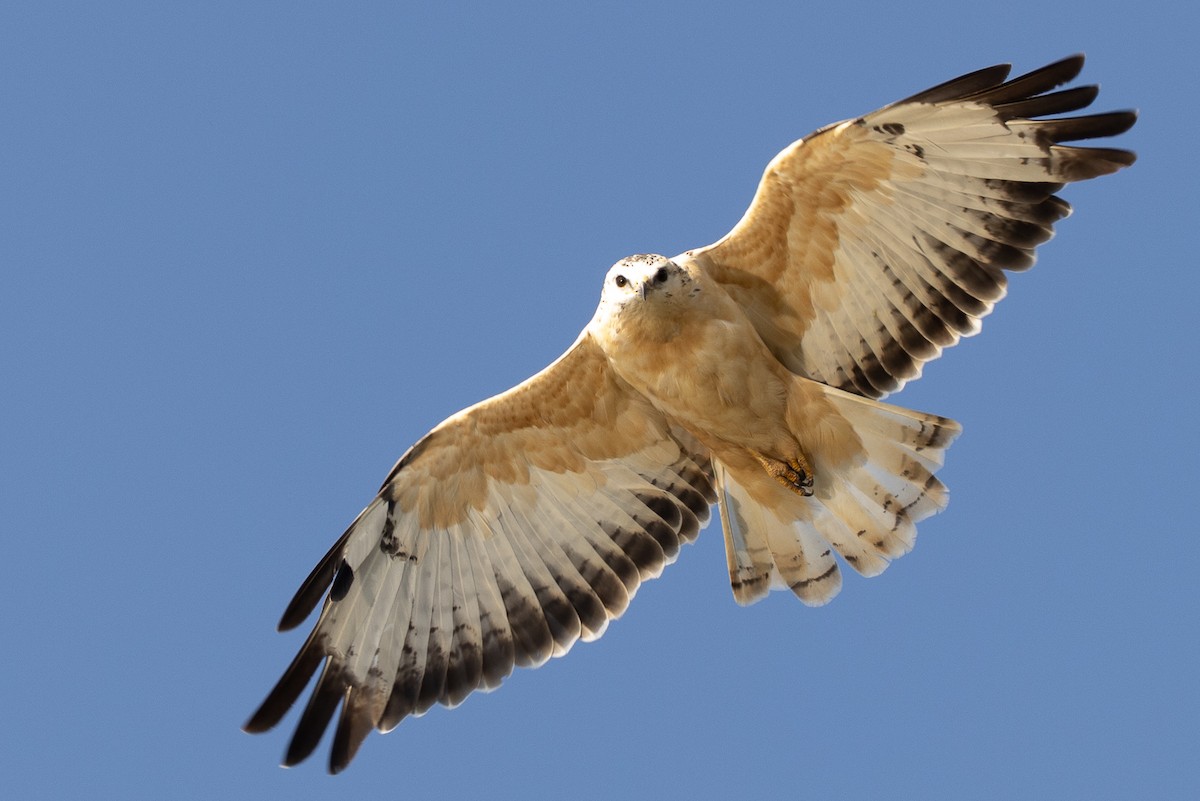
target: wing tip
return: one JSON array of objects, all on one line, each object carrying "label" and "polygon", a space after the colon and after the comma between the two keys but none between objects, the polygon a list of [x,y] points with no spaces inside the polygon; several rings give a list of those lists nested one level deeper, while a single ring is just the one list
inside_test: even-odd
[{"label": "wing tip", "polygon": [[290,631],[304,622],[316,607],[328,588],[340,577],[348,590],[348,582],[352,577],[341,577],[341,571],[345,563],[342,558],[345,547],[358,521],[357,519],[342,535],[322,558],[294,594],[277,625],[277,631],[282,632]]},{"label": "wing tip", "polygon": [[370,733],[375,728],[371,708],[365,693],[360,690],[351,689],[347,693],[342,706],[342,711],[334,735],[329,757],[328,772],[332,775],[337,775],[347,768],[358,752],[360,747]]},{"label": "wing tip", "polygon": [[999,63],[963,74],[890,104],[888,108],[910,103],[921,103],[932,104],[961,98],[987,90],[1003,83],[1013,69],[1011,63]]}]

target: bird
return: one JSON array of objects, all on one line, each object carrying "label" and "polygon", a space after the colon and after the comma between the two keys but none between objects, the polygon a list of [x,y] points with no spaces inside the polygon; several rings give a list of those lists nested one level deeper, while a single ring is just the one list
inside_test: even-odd
[{"label": "bird", "polygon": [[474,691],[495,689],[517,667],[535,667],[601,635],[626,609],[642,582],[657,577],[699,533],[717,506],[735,602],[749,605],[778,588],[815,607],[829,602],[842,586],[840,562],[864,576],[875,576],[914,546],[917,522],[945,508],[949,495],[936,473],[961,427],[951,419],[895,406],[882,400],[921,374],[923,365],[978,328],[1006,292],[1008,273],[1027,269],[1070,206],[1056,194],[1065,184],[1110,174],[1135,162],[1130,150],[1070,143],[1122,134],[1136,123],[1134,110],[1064,116],[1092,105],[1097,86],[1062,87],[1080,75],[1085,58],[1077,54],[1009,80],[1009,64],[979,69],[862,116],[824,127],[788,146],[769,163],[745,215],[721,240],[670,258],[650,253],[626,257],[608,269],[595,315],[563,356],[520,385],[450,416],[402,454],[373,498],[304,580],[279,621],[279,631],[295,629],[321,604],[319,617],[291,664],[243,728],[257,734],[277,726],[320,671],[284,756],[285,767],[309,758],[336,714],[329,772],[346,769],[371,730],[386,732],[437,704],[454,707]]}]

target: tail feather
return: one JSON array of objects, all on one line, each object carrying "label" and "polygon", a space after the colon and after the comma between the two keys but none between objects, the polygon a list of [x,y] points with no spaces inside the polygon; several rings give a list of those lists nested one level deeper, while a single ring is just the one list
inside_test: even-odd
[{"label": "tail feather", "polygon": [[916,523],[946,507],[949,492],[933,472],[942,465],[945,451],[962,428],[947,418],[912,411],[822,386],[824,397],[853,430],[861,445],[848,457],[844,446],[824,448],[822,441],[808,442],[798,435],[814,467],[814,494],[806,498],[779,485],[753,460],[731,453],[717,453],[716,479],[732,587],[738,603],[753,603],[773,588],[788,587],[807,605],[828,603],[841,588],[841,578],[833,551],[863,576],[877,576],[893,560],[910,551],[916,542]]},{"label": "tail feather", "polygon": [[714,467],[720,517],[725,538],[727,559],[732,590],[738,603],[746,605],[763,598],[770,591],[774,560],[763,534],[780,524],[770,511],[752,499],[743,487],[733,479],[729,468],[717,460]]}]

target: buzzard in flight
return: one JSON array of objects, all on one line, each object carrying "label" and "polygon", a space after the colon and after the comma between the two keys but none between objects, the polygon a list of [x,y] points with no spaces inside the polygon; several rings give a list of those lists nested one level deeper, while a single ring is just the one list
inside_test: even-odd
[{"label": "buzzard in flight", "polygon": [[734,597],[743,605],[783,587],[811,606],[829,602],[841,586],[838,558],[863,575],[876,575],[914,546],[916,522],[944,508],[948,493],[934,474],[960,428],[955,421],[879,402],[961,337],[972,334],[1005,293],[1007,270],[1024,270],[1070,206],[1054,194],[1066,183],[1111,173],[1134,162],[1130,151],[1066,144],[1125,132],[1136,121],[1132,111],[1059,117],[1090,105],[1097,87],[1057,88],[1078,76],[1084,58],[1077,55],[1008,81],[1007,65],[978,70],[856,119],[829,126],[789,146],[770,162],[748,211],[727,237],[677,256],[633,255],[610,268],[595,316],[564,355],[521,385],[449,417],[402,455],[376,495],[304,581],[278,625],[294,629],[321,603],[318,622],[288,669],[244,728],[262,733],[278,723],[321,669],[285,757],[288,766],[307,758],[339,708],[330,771],[343,770],[371,729],[386,731],[437,703],[454,707],[474,690],[495,688],[517,666],[536,666],[601,633],[626,608],[642,581],[655,577],[702,528],[714,503],[719,509]]}]

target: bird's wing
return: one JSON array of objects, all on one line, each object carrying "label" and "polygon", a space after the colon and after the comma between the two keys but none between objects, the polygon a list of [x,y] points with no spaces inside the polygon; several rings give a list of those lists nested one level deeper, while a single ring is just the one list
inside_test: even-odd
[{"label": "bird's wing", "polygon": [[372,727],[387,731],[407,715],[423,713],[437,701],[452,707],[476,689],[496,687],[516,666],[536,666],[567,651],[578,639],[594,639],[623,611],[641,582],[658,575],[706,520],[715,497],[708,453],[614,375],[598,345],[585,332],[570,350],[542,372],[517,387],[451,417],[418,442],[395,466],[375,500],[364,510],[304,582],[279,623],[281,631],[295,627],[325,598],[318,622],[296,658],[245,728],[256,733],[273,727],[293,705],[320,664],[325,664],[290,744],[285,765],[309,756],[341,703],[330,763],[333,773],[346,766]]},{"label": "bird's wing", "polygon": [[1035,247],[1052,236],[1052,225],[1071,211],[1067,203],[1054,195],[1065,183],[1108,174],[1134,162],[1134,154],[1124,150],[1067,146],[1065,142],[1119,134],[1135,123],[1133,111],[1053,119],[1042,118],[1085,108],[1098,94],[1094,85],[1053,91],[1079,74],[1084,58],[1077,55],[1006,82],[1008,65],[973,72],[857,119],[826,127],[788,147],[770,163],[745,216],[727,236],[710,246],[678,256],[698,262],[738,300],[773,353],[795,373],[875,399],[900,388],[945,348],[978,330],[981,319],[1006,292],[1005,270],[1023,270],[1033,264]]}]

